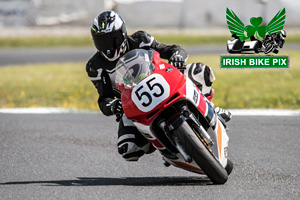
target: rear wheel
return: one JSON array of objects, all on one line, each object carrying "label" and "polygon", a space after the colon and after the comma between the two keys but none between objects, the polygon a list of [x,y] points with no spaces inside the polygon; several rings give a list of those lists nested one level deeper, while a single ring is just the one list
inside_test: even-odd
[{"label": "rear wheel", "polygon": [[220,163],[206,147],[198,137],[193,130],[188,124],[187,122],[183,122],[183,124],[178,127],[179,128],[174,129],[174,134],[178,139],[181,144],[185,150],[193,159],[210,179],[214,184],[223,184],[227,181],[228,177],[227,171],[226,171]]}]

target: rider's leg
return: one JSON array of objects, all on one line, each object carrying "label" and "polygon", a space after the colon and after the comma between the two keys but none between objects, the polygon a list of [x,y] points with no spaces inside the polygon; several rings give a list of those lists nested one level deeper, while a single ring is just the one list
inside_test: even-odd
[{"label": "rider's leg", "polygon": [[193,63],[188,65],[187,65],[185,71],[184,69],[184,74],[190,78],[193,82],[200,90],[204,96],[206,96],[209,100],[212,107],[215,111],[216,112],[223,117],[225,121],[229,121],[230,120],[232,116],[230,112],[221,108],[218,107],[211,102],[212,96],[213,98],[214,91],[211,87],[212,83],[214,82],[215,78],[213,71],[211,68],[202,63]]},{"label": "rider's leg", "polygon": [[216,113],[217,113],[227,122],[232,118],[232,114],[227,110],[225,110],[213,104],[212,101],[206,101],[209,103]]},{"label": "rider's leg", "polygon": [[118,151],[126,161],[136,161],[142,156],[146,153],[150,153],[154,151],[154,148],[150,142],[140,133],[134,125],[132,121],[128,119],[124,114],[121,119],[119,124],[118,137]]},{"label": "rider's leg", "polygon": [[210,94],[211,90],[211,86],[215,79],[214,73],[213,72],[211,68],[202,63],[192,63],[187,65],[185,71],[184,69],[184,74],[189,77],[198,88],[199,88],[202,93],[202,94],[206,96]]}]

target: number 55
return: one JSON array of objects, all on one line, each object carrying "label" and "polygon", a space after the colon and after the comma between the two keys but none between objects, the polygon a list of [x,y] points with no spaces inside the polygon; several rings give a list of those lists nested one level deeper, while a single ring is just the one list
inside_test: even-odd
[{"label": "number 55", "polygon": [[[158,97],[162,96],[164,92],[164,88],[163,87],[160,83],[156,82],[155,81],[152,85],[151,82],[153,81],[157,78],[154,77],[152,78],[146,82],[146,84],[147,88],[143,89],[144,87],[144,85],[141,85],[135,92],[136,95],[139,101],[141,101],[144,95],[145,96],[146,96],[148,100],[147,101],[143,101],[142,104],[145,107],[149,106],[152,102],[152,95],[157,98]],[[160,91],[158,93],[157,91],[153,92],[153,91],[156,86]],[[141,94],[140,92],[141,90]]]}]

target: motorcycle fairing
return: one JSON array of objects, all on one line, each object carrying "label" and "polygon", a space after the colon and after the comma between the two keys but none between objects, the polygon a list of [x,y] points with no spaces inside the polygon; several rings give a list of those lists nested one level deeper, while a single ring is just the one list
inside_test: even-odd
[{"label": "motorcycle fairing", "polygon": [[[170,64],[163,62],[157,62],[155,65],[155,69],[153,73],[146,78],[141,81],[136,85],[134,89],[127,89],[122,92],[122,99],[132,99],[132,101],[122,102],[122,106],[126,116],[134,121],[137,121],[146,125],[149,125],[154,118],[163,110],[174,102],[180,99],[185,99],[191,101],[201,112],[205,117],[208,113],[206,102],[203,96],[199,90],[191,80],[185,76],[178,70]],[[149,97],[146,95],[151,96],[152,101],[150,104]],[[193,88],[193,90],[188,90],[185,88]],[[161,88],[163,88],[163,92]]]},{"label": "motorcycle fairing", "polygon": [[214,127],[210,127],[207,131],[212,137],[216,144],[211,148],[215,156],[220,160],[221,164],[225,167],[227,163],[226,153],[225,149],[227,149],[228,139],[224,126],[216,118],[216,114],[211,115],[211,109],[200,91],[191,80],[182,74],[181,72],[171,65],[160,60],[159,55],[154,53],[153,60],[152,62],[155,64],[155,68],[152,74],[139,82],[137,84],[133,89],[124,89],[121,96],[123,109],[126,114],[127,118],[132,120],[138,129],[162,154],[167,162],[175,166],[194,172],[202,174],[203,172],[195,162],[193,161],[189,163],[185,161],[182,155],[178,153],[174,156],[169,156],[163,153],[168,151],[161,141],[158,140],[154,132],[151,128],[151,124],[157,116],[169,106],[176,102],[181,100],[189,102],[198,109],[205,118],[211,118],[211,121],[217,122]]},{"label": "motorcycle fairing", "polygon": [[[164,62],[160,62],[155,65],[155,69],[153,73],[146,78],[141,81],[136,85],[134,89],[125,89],[122,93],[121,99],[133,99],[130,101],[122,101],[122,105],[124,112],[129,119],[136,121],[145,125],[150,125],[151,121],[163,110],[174,102],[181,98],[186,98],[186,78],[181,72],[171,65]],[[151,98],[151,104],[149,99]]]}]

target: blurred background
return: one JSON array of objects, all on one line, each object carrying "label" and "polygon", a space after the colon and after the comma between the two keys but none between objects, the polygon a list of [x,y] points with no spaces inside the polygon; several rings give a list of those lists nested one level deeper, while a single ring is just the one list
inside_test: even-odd
[{"label": "blurred background", "polygon": [[[128,35],[140,29],[146,31],[155,37],[159,42],[167,44],[178,44],[185,48],[190,55],[187,63],[196,62],[202,62],[213,68],[217,79],[213,84],[216,94],[213,101],[218,106],[229,109],[238,108],[263,108],[296,109],[300,108],[300,73],[300,0],[169,0],[9,0],[0,0],[0,108],[29,107],[59,107],[98,110],[97,100],[98,94],[85,72],[86,63],[96,51],[90,33],[90,29],[93,19],[100,13],[106,10],[113,10],[119,13],[127,23]],[[226,21],[226,8],[230,8],[244,22],[245,26],[250,24],[250,18],[262,16],[265,25],[282,9],[286,8],[286,18],[284,28],[287,32],[286,42],[279,54],[290,55],[290,69],[234,69],[228,70],[220,69],[220,54],[227,54],[226,43],[231,37]]]},{"label": "blurred background", "polygon": [[89,26],[93,18],[97,16],[101,11],[108,10],[116,10],[124,19],[129,27],[153,27],[158,28],[162,27],[202,29],[213,28],[226,28],[225,13],[227,7],[233,10],[244,23],[248,22],[253,15],[260,15],[265,21],[265,23],[270,21],[279,10],[285,7],[287,12],[288,19],[285,24],[286,28],[300,28],[300,1],[296,0],[223,0],[150,0],[51,0],[0,0],[0,27],[26,27],[49,26],[65,25],[76,26]]}]

